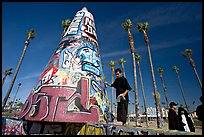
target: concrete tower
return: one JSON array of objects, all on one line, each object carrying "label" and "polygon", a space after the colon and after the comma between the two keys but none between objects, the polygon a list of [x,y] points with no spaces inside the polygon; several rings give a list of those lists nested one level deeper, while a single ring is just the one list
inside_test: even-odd
[{"label": "concrete tower", "polygon": [[97,38],[95,25],[93,16],[85,6],[82,10],[78,11],[74,17],[70,25],[65,32],[59,44],[54,52],[45,68],[37,82],[32,90],[25,103],[19,116],[20,119],[24,119],[29,121],[62,122],[74,122],[78,123],[93,122],[97,122],[102,120],[107,117],[107,112],[109,112],[108,99],[107,93],[104,86],[104,76],[102,68],[102,64],[99,52],[99,48]]}]

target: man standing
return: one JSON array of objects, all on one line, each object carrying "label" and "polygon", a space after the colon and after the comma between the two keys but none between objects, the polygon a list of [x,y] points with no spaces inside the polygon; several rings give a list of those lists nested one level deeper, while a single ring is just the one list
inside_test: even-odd
[{"label": "man standing", "polygon": [[116,77],[115,81],[111,84],[110,84],[106,82],[104,83],[107,85],[111,87],[114,87],[116,90],[116,96],[118,104],[117,107],[117,121],[122,121],[122,124],[125,125],[127,117],[128,111],[128,104],[129,100],[128,91],[132,89],[131,88],[126,78],[122,76],[122,72],[120,68],[117,68],[115,71]]},{"label": "man standing", "polygon": [[176,108],[178,104],[177,104],[174,102],[170,102],[169,107],[170,105],[170,108],[168,114],[169,128],[171,130],[180,130],[180,124],[178,116],[176,112]]},{"label": "man standing", "polygon": [[204,101],[203,94],[200,98],[200,100],[202,104],[198,106],[197,105],[196,112],[197,117],[198,115],[198,120],[202,121],[203,123],[204,117],[204,108],[203,99]]}]

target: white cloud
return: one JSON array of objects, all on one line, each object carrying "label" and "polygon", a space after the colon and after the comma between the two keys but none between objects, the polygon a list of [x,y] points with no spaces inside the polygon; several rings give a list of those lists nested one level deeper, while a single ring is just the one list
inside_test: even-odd
[{"label": "white cloud", "polygon": [[26,80],[38,77],[40,77],[41,73],[37,72],[38,73],[31,73],[25,76],[18,79],[19,80]]},{"label": "white cloud", "polygon": [[[167,41],[156,44],[152,44],[150,45],[152,50],[155,50],[153,51],[157,50],[169,48],[177,46],[181,46],[195,42],[202,40],[200,37],[192,37],[188,38],[183,38],[175,40],[173,40],[166,42]],[[119,51],[111,52],[112,53],[101,54],[101,57],[104,58],[118,56],[128,54],[130,54],[130,49],[126,49],[128,50]],[[135,48],[135,52],[141,52],[146,51],[146,46],[139,46],[139,48]]]},{"label": "white cloud", "polygon": [[154,44],[151,46],[152,50],[156,50],[169,48],[177,46],[182,46],[188,44],[190,44],[194,42],[200,41],[202,40],[201,37],[190,37],[188,38],[184,38],[178,39],[173,41],[172,39],[172,41],[164,42],[158,44]]},{"label": "white cloud", "polygon": [[190,21],[194,18],[196,20],[201,20],[201,13],[197,13],[196,15],[191,11],[195,11],[196,8],[199,8],[197,3],[176,3],[172,4],[168,4],[164,6],[157,8],[158,9],[153,8],[147,12],[141,15],[136,16],[133,21],[134,22],[141,22],[148,21],[150,25],[150,27],[155,27],[172,24],[177,23],[185,22],[186,21]]},{"label": "white cloud", "polygon": [[122,55],[130,53],[130,50],[128,49],[123,51],[118,51],[104,54],[101,54],[101,57],[104,58],[111,57],[115,56]]}]

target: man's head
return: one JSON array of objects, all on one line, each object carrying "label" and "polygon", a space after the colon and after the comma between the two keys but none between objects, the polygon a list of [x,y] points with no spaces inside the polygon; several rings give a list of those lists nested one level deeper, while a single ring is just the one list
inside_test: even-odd
[{"label": "man's head", "polygon": [[117,78],[122,77],[122,72],[120,68],[116,68],[118,69],[115,69],[115,73]]},{"label": "man's head", "polygon": [[178,104],[177,104],[174,102],[170,102],[169,106],[171,106],[169,107],[175,110]]}]

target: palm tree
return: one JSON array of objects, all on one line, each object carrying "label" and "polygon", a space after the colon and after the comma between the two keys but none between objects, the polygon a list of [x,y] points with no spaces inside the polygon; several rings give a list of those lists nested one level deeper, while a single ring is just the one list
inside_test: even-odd
[{"label": "palm tree", "polygon": [[20,112],[22,107],[24,104],[25,103],[19,102],[17,103],[18,111]]},{"label": "palm tree", "polygon": [[26,52],[26,50],[30,42],[30,39],[33,39],[35,36],[35,31],[36,30],[32,29],[31,30],[26,32],[28,37],[27,36],[27,41],[26,39],[25,44],[23,52],[19,61],[15,72],[12,80],[12,83],[11,83],[6,95],[4,99],[3,105],[3,109],[2,107],[3,110],[5,106],[9,96],[14,84],[16,78],[20,67],[23,60],[24,56]]},{"label": "palm tree", "polygon": [[128,35],[128,39],[130,47],[130,51],[132,56],[133,61],[134,79],[134,84],[135,98],[135,102],[136,118],[136,127],[137,125],[139,116],[138,105],[138,91],[137,82],[136,67],[135,57],[134,50],[134,42],[133,37],[130,31],[132,27],[132,23],[130,19],[127,19],[125,23],[122,24],[123,29],[126,31],[127,31]]},{"label": "palm tree", "polygon": [[128,112],[127,116],[128,120],[128,126],[130,123],[130,112],[131,114],[130,110],[131,106],[130,107],[131,103],[129,99],[128,104]]},{"label": "palm tree", "polygon": [[102,63],[102,69],[104,69],[104,63],[102,61],[101,65]]},{"label": "palm tree", "polygon": [[162,77],[163,72],[163,68],[160,67],[156,70],[159,72],[161,81],[162,82],[162,86],[164,90],[165,100],[166,98],[166,104],[167,106],[166,107],[168,108],[168,103],[169,105],[168,100],[165,84],[164,86],[164,84],[163,75]]},{"label": "palm tree", "polygon": [[[112,61],[110,61],[109,66],[111,67],[112,77],[112,84],[114,81],[114,67],[116,66],[116,62]],[[111,97],[111,113],[113,113],[113,107],[114,93],[114,89],[112,86]]]},{"label": "palm tree", "polygon": [[130,114],[131,106],[131,100],[129,100],[128,103],[128,114]]},{"label": "palm tree", "polygon": [[9,103],[8,101],[8,109],[11,109],[12,108],[12,104],[14,104],[14,101],[10,101]]},{"label": "palm tree", "polygon": [[66,31],[70,25],[71,22],[70,19],[65,19],[67,20],[62,20],[62,24],[63,32],[61,36],[61,40],[62,39]]},{"label": "palm tree", "polygon": [[115,117],[117,114],[117,105],[118,104],[114,103],[113,104],[115,111]]},{"label": "palm tree", "polygon": [[192,50],[190,49],[186,49],[182,54],[182,56],[189,58],[190,62],[190,64],[192,67],[196,76],[200,86],[200,87],[202,91],[202,84],[199,77],[195,67],[195,63],[193,59],[192,58]]},{"label": "palm tree", "polygon": [[[15,101],[16,97],[16,96],[21,85],[21,83],[19,83],[18,86],[17,90],[14,97],[13,102]],[[12,109],[14,102],[11,107],[11,109]]]},{"label": "palm tree", "polygon": [[[144,36],[144,40],[146,44],[148,52],[149,59],[150,65],[152,76],[154,90],[154,94],[155,94],[159,91],[157,91],[156,82],[154,74],[153,64],[152,61],[150,49],[148,37],[146,32],[148,28],[148,22],[144,22],[146,23],[138,23],[137,25],[137,29],[139,32],[143,32]],[[159,108],[160,104],[156,96],[155,97],[156,112],[157,118],[157,125],[158,129],[160,126],[159,115],[158,117],[159,112]]]},{"label": "palm tree", "polygon": [[12,72],[12,68],[7,68],[5,72],[4,71],[4,76],[2,80],[2,87],[3,85],[5,80],[7,76],[12,74],[11,70]]},{"label": "palm tree", "polygon": [[[165,126],[164,125],[163,121],[164,123],[163,117],[162,108],[161,104],[159,103],[159,107],[160,115],[160,121],[162,124],[163,125],[159,127]],[[159,92],[157,92],[156,97],[158,100],[160,102],[160,100],[161,96],[160,96]],[[152,95],[155,99],[155,95],[153,91]]]},{"label": "palm tree", "polygon": [[141,70],[140,67],[141,56],[140,56],[137,52],[135,56],[137,64],[140,77],[140,82],[142,89],[142,93],[144,105],[144,110],[146,111],[144,111],[146,115],[146,126],[148,127],[149,126],[148,121],[148,116],[147,112],[146,101],[144,89],[143,83]]},{"label": "palm tree", "polygon": [[133,114],[135,114],[135,108],[134,110],[135,106],[134,108],[135,104],[136,103],[132,102],[133,108]]},{"label": "palm tree", "polygon": [[126,64],[126,60],[124,58],[120,58],[119,63],[121,64],[123,75],[124,73],[124,77],[126,77],[125,69],[124,64],[125,62]]},{"label": "palm tree", "polygon": [[173,71],[175,71],[178,78],[178,80],[180,88],[184,102],[186,106],[187,111],[190,112],[187,106],[188,106],[186,101],[183,89],[181,84],[180,77],[178,71],[179,73],[179,68],[177,66],[173,66]]},{"label": "palm tree", "polygon": [[141,108],[143,111],[144,114],[145,112],[143,105],[141,105]]},{"label": "palm tree", "polygon": [[17,105],[17,106],[22,107],[23,105],[22,101],[21,103],[20,101]]},{"label": "palm tree", "polygon": [[[166,102],[162,102],[163,108],[164,106],[165,114],[165,118],[167,118],[167,113],[166,112],[168,108],[169,107],[165,107],[165,106],[167,103]],[[168,106],[168,105],[167,104],[167,106]]]}]

